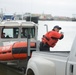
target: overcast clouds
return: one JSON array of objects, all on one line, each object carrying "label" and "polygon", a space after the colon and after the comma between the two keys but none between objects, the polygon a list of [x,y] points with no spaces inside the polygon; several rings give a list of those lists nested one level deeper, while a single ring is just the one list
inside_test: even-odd
[{"label": "overcast clouds", "polygon": [[72,17],[72,14],[76,14],[76,0],[0,0],[0,9],[4,9],[3,10],[4,13],[13,14],[15,11],[18,15],[18,12],[20,14],[28,12],[33,13],[41,13],[50,14],[54,16],[65,16]]}]

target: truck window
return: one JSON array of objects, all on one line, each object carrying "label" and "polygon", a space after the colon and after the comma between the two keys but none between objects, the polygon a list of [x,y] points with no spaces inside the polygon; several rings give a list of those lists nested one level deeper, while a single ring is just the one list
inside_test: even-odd
[{"label": "truck window", "polygon": [[21,38],[27,38],[28,33],[29,33],[31,38],[34,38],[35,36],[35,28],[22,28],[21,33]]},{"label": "truck window", "polygon": [[[19,33],[19,29],[17,28],[4,28],[2,31],[1,38],[14,38],[18,38]],[[4,36],[5,37],[3,37],[3,36]]]}]

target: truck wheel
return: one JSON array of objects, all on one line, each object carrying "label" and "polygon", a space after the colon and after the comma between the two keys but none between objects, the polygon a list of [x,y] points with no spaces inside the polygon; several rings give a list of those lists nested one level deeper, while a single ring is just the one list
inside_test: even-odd
[{"label": "truck wheel", "polygon": [[27,74],[28,75],[35,75],[33,71],[34,70],[28,69]]}]

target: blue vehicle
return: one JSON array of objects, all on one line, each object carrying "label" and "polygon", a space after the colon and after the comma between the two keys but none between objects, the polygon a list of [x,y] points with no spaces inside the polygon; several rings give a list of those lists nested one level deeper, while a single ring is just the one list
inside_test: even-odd
[{"label": "blue vehicle", "polygon": [[14,16],[12,15],[4,15],[2,20],[6,20],[11,19],[9,20],[14,20]]}]

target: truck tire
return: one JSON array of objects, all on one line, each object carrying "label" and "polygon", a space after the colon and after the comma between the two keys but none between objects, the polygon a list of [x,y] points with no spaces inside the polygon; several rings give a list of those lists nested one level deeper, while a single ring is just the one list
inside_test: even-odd
[{"label": "truck tire", "polygon": [[28,75],[35,75],[32,69],[28,69],[27,74]]}]

